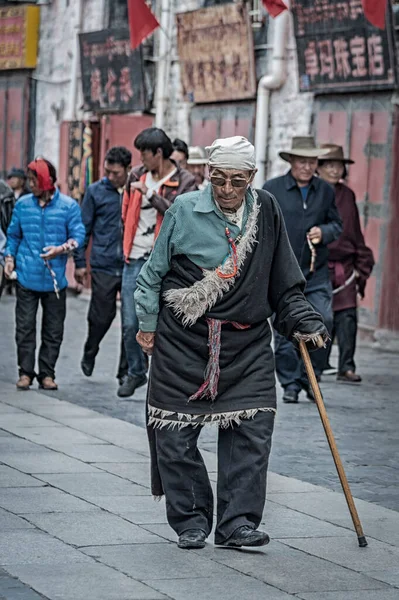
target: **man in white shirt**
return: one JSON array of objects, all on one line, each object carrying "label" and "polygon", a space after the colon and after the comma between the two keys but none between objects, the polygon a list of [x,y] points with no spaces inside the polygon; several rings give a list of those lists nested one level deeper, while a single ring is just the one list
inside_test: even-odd
[{"label": "man in white shirt", "polygon": [[119,397],[128,397],[133,395],[136,389],[146,383],[147,364],[142,351],[136,340],[138,324],[133,297],[136,287],[136,281],[142,267],[148,258],[160,228],[164,214],[178,195],[197,189],[194,177],[170,158],[174,150],[172,142],[162,129],[149,128],[139,133],[134,142],[134,146],[140,153],[142,166],[134,168],[130,174],[123,201],[122,218],[124,225],[123,249],[125,262],[122,280],[122,318],[123,336],[128,364],[128,373],[118,391]]}]

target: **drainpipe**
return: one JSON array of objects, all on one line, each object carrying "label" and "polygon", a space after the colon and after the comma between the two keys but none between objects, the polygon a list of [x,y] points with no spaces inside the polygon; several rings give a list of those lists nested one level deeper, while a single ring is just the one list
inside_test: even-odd
[{"label": "drainpipe", "polygon": [[76,20],[74,28],[74,39],[72,63],[71,76],[71,82],[69,90],[68,107],[66,119],[72,121],[76,119],[76,109],[78,85],[78,75],[80,55],[79,39],[78,35],[81,31],[83,16],[83,0],[77,0],[76,5]]},{"label": "drainpipe", "polygon": [[169,68],[168,66],[169,44],[169,37],[171,30],[170,24],[171,22],[171,0],[162,0],[161,5],[161,9],[159,35],[159,46],[156,79],[156,109],[155,126],[162,129],[164,128],[166,106],[167,102],[167,80]]},{"label": "drainpipe", "polygon": [[[290,13],[288,9],[274,19],[274,30],[273,49],[270,72],[261,78],[258,84],[255,137],[256,166],[258,170],[254,180],[254,184],[257,189],[262,187],[266,177],[269,113],[269,107],[271,91],[280,89],[285,82],[287,77],[286,54],[286,45],[289,28]],[[289,2],[285,0],[285,4],[289,7]]]}]

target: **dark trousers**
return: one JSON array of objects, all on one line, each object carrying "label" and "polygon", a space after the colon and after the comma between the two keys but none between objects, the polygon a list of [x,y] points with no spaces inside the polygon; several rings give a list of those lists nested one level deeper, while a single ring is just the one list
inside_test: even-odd
[{"label": "dark trousers", "polygon": [[147,368],[147,362],[141,347],[136,340],[139,326],[135,306],[134,297],[134,293],[137,287],[137,279],[145,262],[144,258],[140,259],[132,259],[124,265],[122,284],[122,319],[123,337],[128,366],[128,375],[140,377],[146,374]]},{"label": "dark trousers", "polygon": [[43,311],[41,333],[41,343],[38,361],[39,370],[37,377],[39,381],[48,376],[55,378],[55,367],[63,338],[64,324],[66,313],[66,289],[61,290],[57,299],[55,292],[38,292],[25,288],[17,282],[16,289],[16,338],[19,372],[20,376],[27,375],[32,379],[36,376],[35,369],[36,339],[36,317],[40,300]]},{"label": "dark trousers", "polygon": [[[275,350],[276,372],[279,381],[282,387],[300,391],[303,386],[308,387],[308,382],[304,366],[299,353],[291,342],[276,332],[275,333]],[[326,285],[315,290],[305,291],[306,298],[316,311],[320,313],[329,332],[331,333],[333,324],[332,301],[332,291],[330,285]],[[326,349],[321,349],[311,352],[311,358],[316,376],[320,376],[325,366],[327,351]]]},{"label": "dark trousers", "polygon": [[[356,348],[357,326],[357,309],[354,307],[334,312],[333,328],[331,336],[332,342],[336,336],[338,344],[339,355],[338,366],[338,371],[342,374],[349,370],[356,372],[356,367],[354,357]],[[329,351],[326,364],[328,364],[330,353]]]},{"label": "dark trousers", "polygon": [[[219,543],[229,538],[238,527],[246,525],[256,529],[261,522],[266,496],[266,479],[274,421],[274,412],[260,412],[252,419],[245,419],[238,425],[218,430],[218,471],[217,494],[217,519],[215,535],[215,542]],[[158,466],[166,499],[167,518],[170,525],[178,535],[189,529],[202,529],[208,536],[212,530],[213,516],[213,495],[207,471],[197,443],[202,428],[190,426],[179,429],[156,429],[156,442]]]},{"label": "dark trousers", "polygon": [[[116,315],[117,307],[117,294],[121,291],[122,283],[122,277],[96,271],[91,272],[91,288],[92,292],[88,315],[88,334],[84,349],[84,354],[89,358],[95,358],[99,351],[100,343],[108,331]],[[127,365],[123,342],[121,338],[120,358],[117,377],[121,379],[127,372]]]}]

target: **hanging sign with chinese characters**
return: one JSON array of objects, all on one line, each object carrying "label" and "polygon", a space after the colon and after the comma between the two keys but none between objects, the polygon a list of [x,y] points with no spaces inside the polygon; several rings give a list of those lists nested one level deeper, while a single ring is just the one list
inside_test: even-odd
[{"label": "hanging sign with chinese characters", "polygon": [[0,7],[0,70],[16,69],[35,68],[37,62],[38,40],[39,32],[40,10],[39,6],[32,6],[22,5],[24,6]]},{"label": "hanging sign with chinese characters", "polygon": [[254,59],[253,38],[247,11],[245,4],[231,3],[182,13],[176,15],[178,31],[178,51],[181,64],[181,76],[184,98],[191,102],[202,103],[253,98],[256,93],[256,85]]},{"label": "hanging sign with chinese characters", "polygon": [[376,29],[366,21],[361,0],[292,0],[292,10],[294,18],[295,34],[297,46],[300,90],[304,92],[311,91],[322,93],[364,91],[378,89],[391,89],[395,87],[396,78],[394,42],[390,8],[387,12],[386,30]]},{"label": "hanging sign with chinese characters", "polygon": [[141,111],[146,108],[146,100],[143,63],[141,49],[131,50],[129,32],[128,30],[120,29],[116,30],[106,30],[80,34],[80,46],[82,81],[85,109],[97,112],[122,112]]}]

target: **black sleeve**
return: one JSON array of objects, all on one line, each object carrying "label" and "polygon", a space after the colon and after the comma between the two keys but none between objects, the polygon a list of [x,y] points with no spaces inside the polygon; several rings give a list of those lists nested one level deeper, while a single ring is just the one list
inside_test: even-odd
[{"label": "black sleeve", "polygon": [[294,334],[298,332],[306,336],[318,334],[328,337],[328,333],[320,314],[316,312],[306,299],[303,292],[306,283],[290,244],[281,210],[276,200],[272,198],[273,205],[275,232],[275,240],[274,255],[270,274],[269,295],[269,303],[275,314],[274,326],[278,332],[290,340],[295,341]]}]

